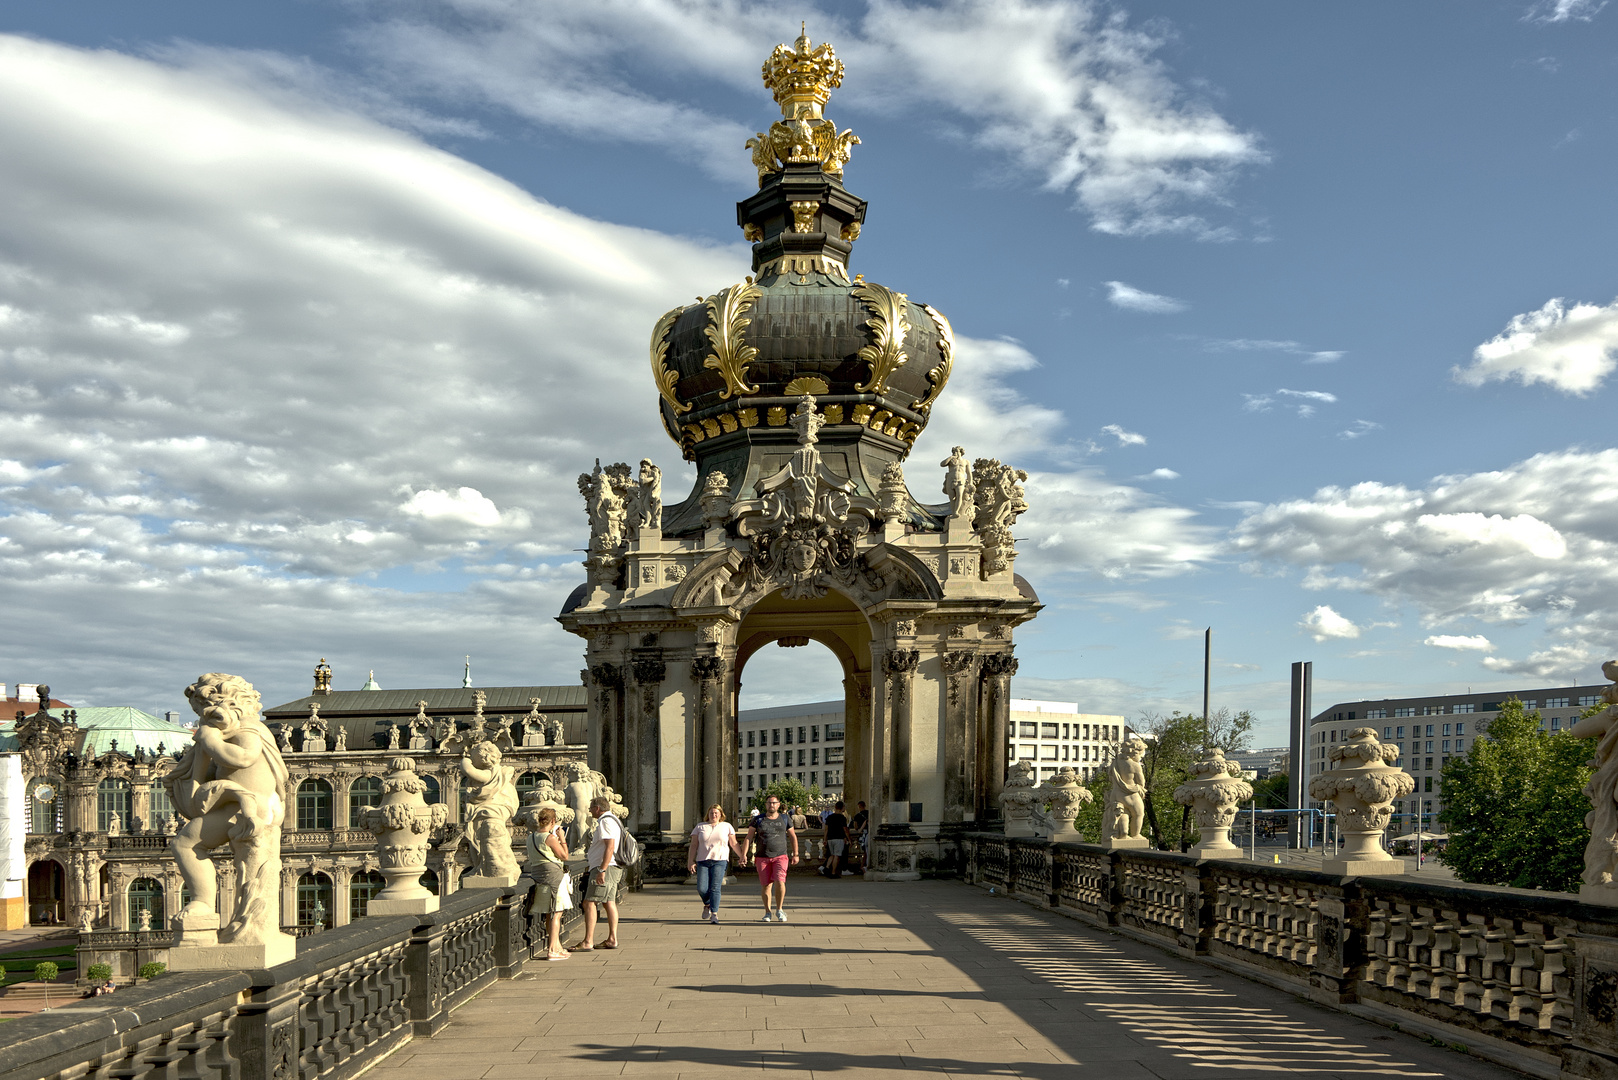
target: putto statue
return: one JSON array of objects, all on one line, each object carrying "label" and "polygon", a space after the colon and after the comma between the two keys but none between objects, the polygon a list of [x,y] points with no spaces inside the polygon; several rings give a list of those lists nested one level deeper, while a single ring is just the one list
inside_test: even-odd
[{"label": "putto statue", "polygon": [[634,530],[637,537],[642,530],[660,531],[662,526],[662,470],[649,459],[643,459],[640,463],[635,507]]},{"label": "putto statue", "polygon": [[1176,789],[1173,796],[1175,802],[1192,808],[1200,836],[1199,842],[1190,849],[1190,854],[1203,858],[1240,858],[1243,850],[1230,841],[1229,832],[1240,802],[1252,798],[1254,789],[1241,777],[1240,763],[1227,761],[1221,748],[1211,748],[1205,759],[1189,766],[1194,778]]},{"label": "putto statue", "polygon": [[980,458],[973,465],[972,486],[975,509],[973,527],[978,534],[982,546],[981,573],[985,580],[1011,567],[1016,554],[1011,528],[1022,513],[1028,509],[1022,483],[1028,479],[1027,472],[1004,465],[996,459]]},{"label": "putto statue", "polygon": [[[235,675],[209,672],[184,691],[199,719],[192,742],[163,782],[177,813],[188,819],[168,846],[191,897],[174,921],[178,936],[169,956],[172,970],[194,970],[219,967],[268,967],[293,958],[295,940],[279,930],[280,838],[286,810],[282,795],[289,775],[273,734],[260,718],[261,698],[249,683]],[[232,852],[237,890],[235,908],[223,928],[215,911],[217,875],[209,853],[227,843]]]},{"label": "putto statue", "polygon": [[1602,665],[1602,673],[1615,684],[1603,689],[1602,698],[1608,707],[1601,712],[1579,720],[1570,731],[1576,737],[1597,739],[1593,760],[1594,772],[1583,790],[1593,807],[1584,820],[1591,833],[1585,849],[1585,866],[1579,896],[1585,902],[1618,905],[1618,707],[1618,661],[1608,661]]},{"label": "putto statue", "polygon": [[514,884],[518,876],[518,867],[512,850],[509,824],[519,808],[514,767],[503,765],[501,750],[492,742],[484,741],[465,749],[459,766],[469,785],[465,791],[466,804],[464,841],[470,852],[472,874],[462,878],[462,887],[494,887]]},{"label": "putto statue", "polygon": [[974,510],[974,493],[971,470],[964,447],[954,446],[949,457],[939,463],[946,470],[943,485],[943,492],[949,501],[951,518],[971,517]]},{"label": "putto statue", "polygon": [[1131,734],[1125,739],[1109,765],[1110,782],[1103,828],[1102,843],[1111,848],[1140,848],[1149,846],[1149,842],[1142,834],[1145,810],[1144,797],[1146,782],[1141,762],[1146,746],[1141,736]]},{"label": "putto statue", "polygon": [[1370,874],[1404,874],[1405,863],[1384,850],[1380,841],[1391,817],[1391,802],[1415,791],[1415,779],[1391,764],[1399,755],[1397,748],[1381,744],[1373,727],[1352,728],[1346,741],[1330,747],[1329,768],[1311,779],[1308,790],[1312,798],[1333,803],[1338,812],[1338,826],[1347,841],[1340,855],[1323,863],[1323,872],[1347,875]]}]

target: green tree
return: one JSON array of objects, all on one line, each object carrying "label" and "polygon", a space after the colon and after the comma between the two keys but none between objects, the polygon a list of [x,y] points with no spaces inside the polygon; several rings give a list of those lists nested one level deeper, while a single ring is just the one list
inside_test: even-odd
[{"label": "green tree", "polygon": [[806,786],[793,777],[784,777],[756,791],[750,800],[750,805],[754,808],[762,810],[767,796],[774,795],[781,801],[784,811],[796,806],[807,808],[822,795],[818,786]]},{"label": "green tree", "polygon": [[1540,730],[1540,713],[1526,711],[1519,700],[1507,701],[1483,737],[1476,739],[1469,753],[1451,758],[1442,770],[1441,791],[1445,806],[1440,818],[1450,836],[1443,860],[1465,882],[1557,891],[1576,891],[1583,869],[1583,850],[1589,835],[1583,821],[1589,805],[1581,790],[1589,778],[1590,744],[1565,732],[1551,733]]},{"label": "green tree", "polygon": [[1289,776],[1284,773],[1277,773],[1254,783],[1254,803],[1257,809],[1287,809],[1289,794]]},{"label": "green tree", "polygon": [[1147,750],[1142,762],[1147,781],[1146,818],[1153,845],[1163,851],[1190,845],[1196,832],[1190,821],[1190,808],[1176,805],[1172,797],[1175,789],[1191,778],[1190,765],[1201,758],[1208,747],[1218,747],[1228,753],[1236,753],[1248,748],[1255,719],[1249,711],[1233,712],[1225,707],[1209,714],[1206,728],[1201,715],[1176,712],[1169,716],[1145,715],[1134,729],[1147,738]]}]

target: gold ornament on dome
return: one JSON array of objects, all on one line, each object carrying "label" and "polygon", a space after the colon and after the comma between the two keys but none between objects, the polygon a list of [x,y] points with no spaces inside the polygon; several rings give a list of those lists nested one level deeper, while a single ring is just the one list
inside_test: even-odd
[{"label": "gold ornament on dome", "polygon": [[783,120],[773,123],[767,133],[760,132],[746,143],[758,172],[761,187],[769,175],[782,171],[787,163],[818,163],[824,172],[840,178],[851,154],[851,147],[861,142],[849,129],[839,133],[835,125],[821,114],[832,90],[841,84],[844,69],[829,43],[813,47],[805,29],[793,47],[778,45],[761,70],[765,86],[771,90],[783,114]]},{"label": "gold ornament on dome", "polygon": [[655,327],[650,342],[650,357],[653,376],[661,396],[670,403],[677,415],[689,412],[693,406],[681,402],[676,395],[675,389],[679,379],[679,373],[667,367],[666,359],[669,348],[668,336],[683,307],[677,307],[662,315]]},{"label": "gold ornament on dome", "polygon": [[725,381],[726,387],[719,396],[724,400],[742,394],[756,393],[760,387],[747,382],[747,367],[758,355],[758,349],[745,344],[743,337],[750,320],[746,316],[746,311],[763,293],[750,277],[746,283],[727,287],[704,301],[710,320],[704,332],[714,349],[704,360],[704,368],[718,371]]},{"label": "gold ornament on dome", "polygon": [[815,217],[820,205],[818,201],[794,201],[789,204],[794,218],[793,233],[804,234],[814,231]]},{"label": "gold ornament on dome", "polygon": [[830,390],[829,384],[822,378],[810,375],[796,377],[787,384],[784,390],[785,397],[797,397],[807,394],[818,397],[828,394]]},{"label": "gold ornament on dome", "polygon": [[872,343],[861,348],[856,355],[870,365],[870,379],[855,389],[861,393],[884,394],[891,374],[908,361],[904,346],[909,330],[907,312],[908,300],[905,294],[895,292],[879,284],[862,282],[854,291],[854,295],[868,305],[872,315],[864,325],[872,333]]},{"label": "gold ornament on dome", "polygon": [[927,372],[930,388],[924,397],[913,402],[911,406],[924,416],[929,415],[932,405],[944,388],[952,372],[953,356],[953,331],[950,323],[942,313],[929,305],[923,304],[921,309],[932,319],[938,334],[937,347],[941,358],[939,363]]}]

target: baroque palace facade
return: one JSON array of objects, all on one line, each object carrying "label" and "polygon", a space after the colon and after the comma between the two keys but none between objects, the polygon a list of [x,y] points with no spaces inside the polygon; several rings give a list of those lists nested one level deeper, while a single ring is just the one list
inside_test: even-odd
[{"label": "baroque palace facade", "polygon": [[[361,810],[379,804],[388,760],[409,755],[429,785],[428,801],[445,804],[449,820],[434,836],[423,882],[445,896],[454,891],[465,868],[456,858],[463,830],[459,752],[439,752],[450,735],[477,727],[501,748],[524,796],[548,783],[560,791],[571,783],[588,784],[584,688],[559,686],[332,691],[330,669],[321,662],[311,695],[264,710],[264,719],[277,734],[289,773],[283,851],[281,918],[283,926],[341,926],[364,913],[366,901],[381,887],[372,832],[356,827]],[[120,937],[147,930],[166,937],[170,920],[187,899],[167,846],[177,824],[162,781],[192,731],[133,709],[48,709],[41,706],[0,727],[0,749],[20,753],[29,808],[27,907],[30,922],[74,924]],[[218,857],[221,911],[235,903],[230,857]]]}]

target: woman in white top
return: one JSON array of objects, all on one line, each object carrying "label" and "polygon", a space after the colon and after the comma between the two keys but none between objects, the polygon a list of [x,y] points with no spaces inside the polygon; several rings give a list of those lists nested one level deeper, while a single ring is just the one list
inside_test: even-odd
[{"label": "woman in white top", "polygon": [[570,955],[561,945],[560,934],[563,913],[573,907],[571,879],[566,870],[568,853],[563,837],[563,830],[558,826],[554,807],[543,807],[538,811],[527,840],[527,874],[536,881],[534,906],[547,912],[548,943],[546,960],[553,961],[570,959]]},{"label": "woman in white top", "polygon": [[696,875],[697,888],[703,903],[701,918],[717,925],[722,886],[728,867],[728,849],[735,852],[739,861],[742,855],[735,830],[725,819],[725,814],[721,806],[715,804],[708,808],[707,820],[693,828],[688,853],[688,872]]}]

